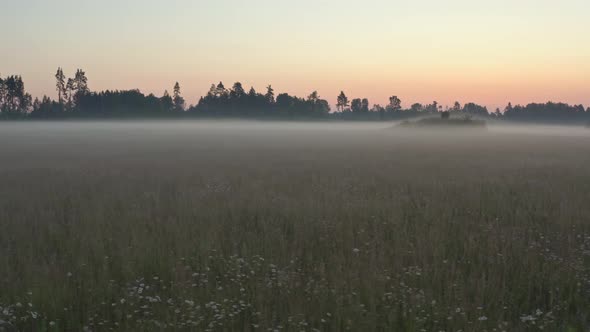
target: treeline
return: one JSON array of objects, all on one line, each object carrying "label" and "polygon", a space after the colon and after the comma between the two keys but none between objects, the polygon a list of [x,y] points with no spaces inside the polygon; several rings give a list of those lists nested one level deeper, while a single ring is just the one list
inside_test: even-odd
[{"label": "treeline", "polygon": [[304,98],[282,93],[277,95],[270,84],[262,93],[256,91],[253,87],[246,91],[241,83],[237,82],[227,89],[223,83],[212,84],[207,94],[201,98],[196,105],[186,106],[178,81],[174,86],[170,95],[166,90],[161,97],[151,94],[145,95],[138,90],[92,92],[89,88],[87,75],[83,70],[78,69],[72,78],[66,78],[62,69],[58,68],[55,76],[57,100],[45,96],[40,100],[27,93],[22,78],[17,76],[0,77],[0,117],[4,119],[39,119],[171,117],[216,118],[285,119],[327,119],[376,121],[399,120],[415,117],[437,114],[446,110],[453,116],[470,116],[518,121],[573,123],[590,121],[590,108],[586,109],[581,105],[571,105],[560,103],[529,104],[525,106],[508,104],[504,110],[497,109],[491,113],[486,107],[472,103],[461,105],[458,101],[451,107],[444,107],[435,101],[429,104],[414,103],[408,108],[403,108],[401,100],[396,96],[390,97],[387,105],[371,104],[367,98],[350,98],[342,91],[336,98],[336,109],[332,112],[329,102],[314,91]]},{"label": "treeline", "polygon": [[212,84],[209,91],[206,96],[201,97],[197,105],[188,108],[187,113],[194,116],[210,117],[259,118],[285,118],[300,119],[307,118],[311,119],[316,118],[325,118],[329,116],[330,108],[328,101],[322,99],[316,91],[312,92],[307,98],[300,98],[296,96],[291,96],[286,93],[278,94],[275,98],[275,92],[271,85],[267,86],[265,93],[259,93],[252,86],[247,93],[240,82],[235,82],[230,90],[226,88],[221,81],[218,85]]}]

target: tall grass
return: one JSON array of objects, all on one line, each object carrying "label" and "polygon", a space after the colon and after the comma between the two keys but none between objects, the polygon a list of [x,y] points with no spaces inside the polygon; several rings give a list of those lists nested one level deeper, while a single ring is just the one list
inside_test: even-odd
[{"label": "tall grass", "polygon": [[83,130],[57,127],[1,131],[0,256],[0,326],[29,331],[127,330],[146,331],[174,330],[397,331],[587,331],[590,326],[590,141],[589,137],[497,136],[490,134],[474,136],[448,135],[416,136],[372,130],[274,130],[270,124],[265,129],[157,128],[79,125]]}]

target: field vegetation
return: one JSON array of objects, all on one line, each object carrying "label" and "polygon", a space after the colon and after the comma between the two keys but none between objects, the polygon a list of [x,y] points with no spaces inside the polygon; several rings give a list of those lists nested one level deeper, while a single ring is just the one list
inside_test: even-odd
[{"label": "field vegetation", "polygon": [[587,331],[590,326],[590,135],[586,129],[492,127],[480,134],[444,133],[417,135],[407,131],[383,130],[388,124],[212,123],[176,122],[120,122],[89,123],[29,122],[0,124],[0,326],[6,330],[39,331],[379,331]]}]

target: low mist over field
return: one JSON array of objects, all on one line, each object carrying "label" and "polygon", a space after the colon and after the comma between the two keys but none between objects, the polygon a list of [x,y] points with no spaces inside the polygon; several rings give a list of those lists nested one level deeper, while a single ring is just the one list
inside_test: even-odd
[{"label": "low mist over field", "polygon": [[431,331],[585,331],[590,325],[590,203],[590,129],[579,127],[497,125],[492,123],[482,130],[433,130],[401,128],[394,123],[186,121],[27,122],[0,123],[0,249],[0,327],[21,330],[85,330],[182,331],[207,330],[366,331],[370,330]]}]

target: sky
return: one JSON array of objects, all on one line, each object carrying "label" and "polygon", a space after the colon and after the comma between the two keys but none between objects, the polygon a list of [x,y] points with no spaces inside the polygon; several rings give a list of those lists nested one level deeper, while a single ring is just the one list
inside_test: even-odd
[{"label": "sky", "polygon": [[63,67],[67,76],[72,76],[77,68],[86,70],[91,90],[139,88],[142,92],[161,95],[178,81],[188,103],[196,103],[212,84],[222,80],[227,87],[237,80],[262,92],[269,83],[278,93],[285,92],[303,97],[315,90],[333,105],[341,89],[351,98],[369,98],[371,103],[385,104],[390,95],[399,95],[404,107],[416,102],[429,103],[435,100],[444,105],[452,105],[454,101],[479,103],[494,109],[508,103],[521,104],[532,102],[559,101],[590,106],[590,1],[584,0],[363,0],[207,0],[22,0],[16,1],[0,0],[0,18],[3,27],[0,36],[0,75],[21,74],[28,91],[37,97],[47,95],[56,98],[54,75],[58,66]]}]

